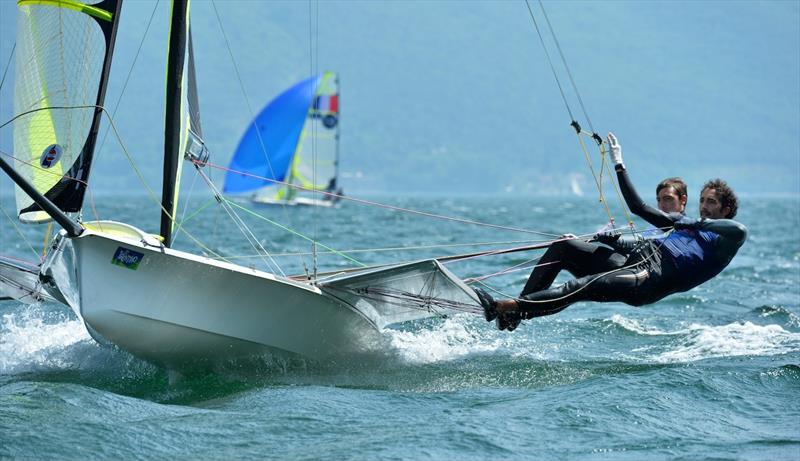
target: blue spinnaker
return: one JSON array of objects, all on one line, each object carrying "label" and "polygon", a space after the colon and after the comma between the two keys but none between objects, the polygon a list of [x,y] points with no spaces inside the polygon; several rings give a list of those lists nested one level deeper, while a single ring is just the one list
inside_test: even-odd
[{"label": "blue spinnaker", "polygon": [[250,191],[269,185],[273,185],[275,181],[284,181],[290,165],[318,85],[322,75],[304,80],[287,90],[269,103],[258,115],[242,137],[231,161],[226,176],[223,191],[227,193],[238,193]]}]

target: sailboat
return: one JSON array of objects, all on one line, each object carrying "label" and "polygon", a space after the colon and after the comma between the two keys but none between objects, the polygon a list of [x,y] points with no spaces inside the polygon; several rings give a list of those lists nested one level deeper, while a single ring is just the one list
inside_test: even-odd
[{"label": "sailboat", "polygon": [[[256,116],[243,135],[233,156],[226,175],[223,193],[236,194],[256,191],[251,200],[258,204],[295,206],[300,205],[330,207],[338,202],[342,192],[338,185],[340,107],[338,76],[332,72],[326,72],[299,82],[276,97]],[[316,191],[327,192],[320,199]]]},{"label": "sailboat", "polygon": [[[61,227],[41,268],[50,289],[59,292],[80,317],[94,340],[114,345],[144,359],[177,371],[199,362],[213,362],[260,354],[297,355],[318,359],[381,347],[381,329],[389,325],[454,312],[481,311],[474,291],[435,259],[298,277],[290,277],[172,248],[182,160],[186,160],[201,175],[209,155],[201,125],[187,0],[175,0],[172,5],[168,48],[166,106],[160,233],[156,236],[128,223],[113,221],[81,221],[79,215],[87,185],[123,0],[107,0],[95,5],[55,0],[20,0],[14,133],[16,169],[0,157],[0,166],[19,188],[17,195],[20,220],[54,219]],[[47,59],[60,52],[79,61],[72,63]],[[218,203],[227,203],[220,194]]]}]

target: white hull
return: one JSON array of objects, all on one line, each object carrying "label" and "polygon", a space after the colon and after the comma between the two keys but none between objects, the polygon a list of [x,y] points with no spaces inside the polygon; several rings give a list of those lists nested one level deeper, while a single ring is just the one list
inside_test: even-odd
[{"label": "white hull", "polygon": [[[219,361],[262,353],[295,354],[316,359],[368,350],[381,340],[381,336],[373,322],[347,304],[335,300],[315,287],[251,269],[157,246],[157,241],[129,226],[115,224],[111,232],[101,233],[87,230],[79,237],[70,239],[74,252],[80,312],[90,332],[100,341],[106,340],[142,358],[176,369],[199,360]],[[112,263],[119,251],[128,252],[120,258],[129,262],[141,255],[135,268]]]}]

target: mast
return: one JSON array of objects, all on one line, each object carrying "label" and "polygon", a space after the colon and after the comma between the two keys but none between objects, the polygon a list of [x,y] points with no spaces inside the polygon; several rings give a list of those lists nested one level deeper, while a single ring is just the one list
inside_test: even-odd
[{"label": "mast", "polygon": [[161,221],[160,234],[166,247],[170,247],[172,242],[172,232],[176,207],[176,184],[180,163],[182,88],[187,39],[189,0],[174,0],[172,5],[171,24],[167,65],[167,73],[164,156]]},{"label": "mast", "polygon": [[[338,194],[339,159],[340,155],[340,134],[341,112],[340,103],[341,105],[341,90],[338,71],[335,78],[335,83],[337,99],[337,122],[335,136],[335,148],[334,171],[333,190],[329,191]],[[334,200],[338,198],[333,196]]]}]

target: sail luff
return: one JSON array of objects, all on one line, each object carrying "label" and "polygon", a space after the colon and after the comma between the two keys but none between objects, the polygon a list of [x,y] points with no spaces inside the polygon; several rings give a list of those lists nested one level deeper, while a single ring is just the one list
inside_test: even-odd
[{"label": "sail luff", "polygon": [[170,247],[172,242],[172,231],[174,223],[174,217],[177,204],[176,196],[178,191],[177,183],[180,169],[182,122],[183,77],[187,43],[189,4],[188,0],[175,0],[172,4],[171,22],[167,68],[165,124],[164,157],[161,220],[160,232],[165,246]]}]

